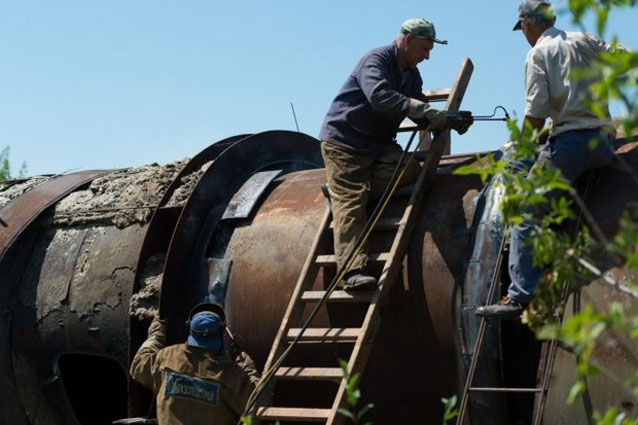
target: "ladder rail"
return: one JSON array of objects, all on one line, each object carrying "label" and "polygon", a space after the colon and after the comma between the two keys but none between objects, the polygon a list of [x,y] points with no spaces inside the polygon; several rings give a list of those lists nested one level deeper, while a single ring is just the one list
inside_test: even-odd
[{"label": "ladder rail", "polygon": [[[540,425],[542,421],[543,413],[548,393],[558,345],[558,338],[554,338],[545,344],[547,344],[547,352],[544,360],[545,362],[540,388],[542,389],[542,393],[539,394],[535,403],[532,424],[535,425]],[[564,318],[564,311],[567,299],[569,294],[567,281],[563,285],[561,297],[561,302],[557,319],[557,323],[560,329]]]}]

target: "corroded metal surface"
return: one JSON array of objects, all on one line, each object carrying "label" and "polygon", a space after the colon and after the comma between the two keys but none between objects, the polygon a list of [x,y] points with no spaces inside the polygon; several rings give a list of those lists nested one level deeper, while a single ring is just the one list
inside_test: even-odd
[{"label": "corroded metal surface", "polygon": [[[154,309],[158,308],[159,290],[164,264],[169,243],[183,205],[175,198],[183,198],[187,199],[203,174],[222,152],[248,135],[238,135],[227,138],[209,146],[193,157],[180,171],[166,190],[154,211],[142,244],[135,269],[135,276],[133,286],[133,292],[136,298],[144,300],[144,308],[137,303],[130,308],[134,310],[130,320],[130,342],[129,361],[133,358],[136,351],[146,337],[149,317]],[[146,414],[147,407],[151,396],[140,384],[130,379],[129,384],[128,405],[129,415],[138,416]],[[143,284],[151,281],[156,281],[146,287],[141,293]]]},{"label": "corroded metal surface", "polygon": [[[178,164],[156,165],[107,172],[81,188],[76,184],[76,189],[50,202],[55,204],[46,210],[23,231],[0,262],[0,396],[0,423],[74,424],[78,423],[107,424],[112,420],[126,416],[126,370],[128,362],[128,313],[137,259],[149,217],[148,206],[156,204],[178,168]],[[43,185],[12,200],[16,205]]]},{"label": "corroded metal surface", "polygon": [[[424,210],[414,232],[403,274],[387,307],[362,384],[362,391],[367,401],[375,403],[373,424],[413,423],[414,418],[438,422],[442,413],[440,398],[454,394],[458,363],[452,299],[457,288],[461,285],[471,222],[472,200],[481,184],[477,178],[456,176],[446,173],[436,176],[428,193]],[[227,299],[228,320],[239,345],[246,349],[259,364],[263,365],[326,205],[319,187],[325,180],[324,170],[311,170],[283,176],[248,224],[236,228],[229,242],[227,252],[236,261]],[[321,310],[313,325],[319,327],[329,326],[331,322],[354,321],[361,312],[351,306],[332,305]],[[278,405],[297,405],[303,397],[310,398],[305,402],[317,403],[326,397],[324,392],[291,385]],[[322,350],[312,349],[321,356],[313,359],[313,364],[334,366],[344,347],[327,343]],[[321,272],[315,283],[315,289],[321,289],[328,283]],[[293,356],[308,356],[302,346]]]},{"label": "corroded metal surface", "polygon": [[309,168],[315,168],[322,165],[318,141],[304,134],[286,131],[269,131],[245,138],[226,149],[205,173],[192,193],[181,214],[171,241],[164,270],[160,303],[160,314],[171,319],[168,330],[169,341],[179,341],[185,339],[183,323],[186,319],[191,307],[199,302],[207,293],[208,288],[207,257],[224,258],[227,240],[234,227],[238,224],[236,220],[219,220],[233,195],[250,176],[259,171],[281,169],[284,173]]},{"label": "corroded metal surface", "polygon": [[[214,161],[201,161],[188,172],[165,174],[162,181],[174,181],[164,193],[147,199],[160,208],[152,222],[154,238],[147,235],[148,219],[117,222],[62,220],[44,216],[25,230],[0,263],[0,399],[0,423],[76,424],[78,418],[97,412],[87,423],[105,423],[126,409],[127,386],[125,379],[130,355],[137,347],[129,327],[129,301],[143,275],[140,270],[156,253],[157,274],[145,276],[162,281],[162,311],[172,322],[171,336],[176,343],[183,338],[183,321],[190,307],[207,293],[209,258],[233,262],[227,298],[228,323],[240,346],[263,364],[327,203],[318,186],[325,180],[322,165],[316,140],[294,132],[266,132],[212,148]],[[468,339],[472,328],[471,308],[483,302],[480,276],[488,269],[472,269],[473,260],[489,262],[493,251],[488,240],[480,247],[478,234],[492,233],[493,217],[476,209],[482,185],[476,177],[453,175],[453,168],[473,160],[472,156],[445,157],[427,196],[425,208],[413,233],[402,276],[384,312],[384,319],[361,386],[366,401],[374,402],[373,421],[378,424],[441,422],[441,397],[460,393]],[[637,201],[638,191],[620,169],[610,167],[601,173],[589,204],[607,235],[614,235],[621,210],[631,201]],[[284,169],[283,175],[270,183],[247,218],[220,219],[234,193],[257,171]],[[620,376],[635,368],[636,346],[609,337],[595,354],[596,359]],[[595,381],[591,395],[592,403],[601,410],[606,403],[632,407],[604,381]],[[570,383],[573,357],[557,358],[553,391],[563,394]],[[334,320],[357,316],[357,310],[333,304],[322,310],[314,325],[327,326]],[[633,312],[636,304],[609,294],[608,288],[590,286],[583,296],[603,308],[612,300],[622,301]],[[303,387],[292,387],[281,397],[298,406],[306,396],[318,401],[324,394],[307,392]],[[330,365],[344,352],[342,347],[329,343],[315,360],[317,366]],[[633,169],[638,171],[638,143],[621,147],[622,157]],[[546,423],[568,411],[557,397],[549,398]],[[491,367],[508,375],[519,363],[500,363],[503,357],[495,356]],[[316,290],[327,284],[321,273],[315,283]],[[150,407],[137,399],[140,411]],[[295,356],[309,355],[302,348]]]},{"label": "corroded metal surface", "polygon": [[38,217],[40,213],[76,188],[88,183],[96,177],[112,172],[112,170],[89,170],[55,177],[37,186],[11,202],[0,210],[0,260],[26,227]]}]

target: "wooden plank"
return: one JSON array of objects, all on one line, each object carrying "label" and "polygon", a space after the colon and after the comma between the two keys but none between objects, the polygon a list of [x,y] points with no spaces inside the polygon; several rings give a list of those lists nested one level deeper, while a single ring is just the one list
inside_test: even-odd
[{"label": "wooden plank", "polygon": [[307,367],[281,367],[275,372],[275,377],[282,380],[295,380],[334,381],[340,382],[343,377],[343,371],[339,368],[329,368]]},{"label": "wooden plank", "polygon": [[[473,71],[474,67],[470,59],[466,57],[463,62],[458,72],[445,106],[445,110],[449,112],[457,112],[459,109]],[[442,154],[446,156],[450,154],[451,141],[450,130],[443,132],[442,137],[445,143]]]},{"label": "wooden plank", "polygon": [[[359,303],[372,301],[374,291],[355,291],[349,292],[341,290],[336,290],[332,292],[327,301],[330,302]],[[304,302],[317,302],[322,299],[326,291],[305,291],[300,299]]]},{"label": "wooden plank", "polygon": [[[303,333],[300,339],[300,342],[337,342],[341,343],[356,342],[358,337],[363,331],[359,328],[307,328]],[[287,339],[289,342],[295,339],[300,334],[301,328],[292,328],[288,330]]]},{"label": "wooden plank", "polygon": [[256,414],[256,418],[263,420],[267,420],[274,421],[278,420],[287,421],[294,421],[294,420],[310,422],[322,422],[328,419],[330,414],[330,409],[308,408],[273,407],[258,407]]},{"label": "wooden plank", "polygon": [[443,89],[436,89],[424,90],[423,93],[428,99],[429,102],[446,101],[449,97],[452,88],[445,88]]},{"label": "wooden plank", "polygon": [[[336,264],[336,257],[333,255],[318,255],[316,258],[316,264],[323,266],[328,265],[332,265]],[[369,255],[369,261],[374,262],[386,262],[389,257],[389,253],[373,253]]]}]

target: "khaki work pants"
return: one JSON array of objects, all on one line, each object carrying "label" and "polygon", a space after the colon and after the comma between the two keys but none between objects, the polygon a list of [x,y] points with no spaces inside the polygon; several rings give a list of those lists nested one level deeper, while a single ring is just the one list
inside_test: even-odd
[{"label": "khaki work pants", "polygon": [[[363,230],[368,219],[367,210],[368,201],[380,198],[383,193],[402,154],[402,148],[395,143],[387,143],[380,158],[376,160],[368,156],[359,154],[352,150],[338,145],[322,142],[321,149],[326,171],[330,194],[333,220],[334,248],[338,268],[343,267],[349,254],[355,247],[356,241]],[[408,162],[399,186],[413,183],[419,175],[420,165],[412,159]],[[368,260],[367,249],[365,245],[351,265],[350,270],[365,270]]]}]

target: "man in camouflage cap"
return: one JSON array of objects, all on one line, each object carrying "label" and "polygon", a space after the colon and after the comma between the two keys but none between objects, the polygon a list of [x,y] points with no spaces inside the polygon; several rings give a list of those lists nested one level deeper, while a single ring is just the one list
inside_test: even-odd
[{"label": "man in camouflage cap", "polygon": [[[334,248],[338,266],[342,268],[350,252],[355,249],[355,243],[364,228],[367,218],[366,206],[369,200],[380,197],[392,174],[402,151],[395,139],[400,123],[407,117],[420,122],[429,122],[430,131],[440,131],[451,125],[461,134],[465,132],[471,123],[449,122],[445,113],[431,107],[422,91],[422,80],[417,65],[424,60],[428,60],[435,43],[446,44],[448,42],[437,39],[434,25],[422,18],[406,20],[401,27],[398,37],[389,45],[371,50],[361,58],[333,101],[325,117],[320,132],[321,148],[326,170],[334,227]],[[368,256],[364,249],[356,257],[345,277],[344,290],[363,290],[376,288],[377,281],[367,270]],[[405,165],[406,169],[401,184],[405,185],[415,181],[420,168],[416,162],[410,162]]]},{"label": "man in camouflage cap", "polygon": [[215,304],[203,303],[194,307],[189,316],[188,327],[189,335],[186,343],[173,345],[166,347],[166,323],[157,317],[154,318],[149,329],[147,338],[135,355],[130,368],[131,377],[156,393],[158,425],[194,425],[203,424],[236,425],[250,395],[259,381],[259,375],[253,362],[247,354],[231,348],[224,349],[225,318],[223,309]]},{"label": "man in camouflage cap", "polygon": [[[552,120],[548,142],[542,146],[534,167],[551,167],[558,170],[568,182],[572,183],[586,171],[609,164],[613,157],[612,144],[615,134],[607,105],[601,104],[602,117],[591,110],[587,102],[592,98],[588,87],[596,81],[591,78],[577,80],[572,77],[574,69],[589,69],[601,53],[611,51],[612,45],[590,34],[579,32],[565,32],[554,27],[555,19],[549,0],[524,0],[519,7],[519,16],[513,30],[521,30],[532,48],[528,52],[525,63],[525,87],[526,91],[525,122],[539,130],[543,128],[548,117]],[[506,297],[496,304],[478,308],[476,312],[481,316],[505,319],[519,317],[526,306],[533,299],[535,289],[543,274],[543,269],[533,262],[532,249],[528,239],[538,224],[539,219],[549,211],[552,200],[560,196],[560,192],[554,191],[546,195],[548,202],[525,212],[528,219],[512,229],[509,256],[509,273],[511,280]]]}]

